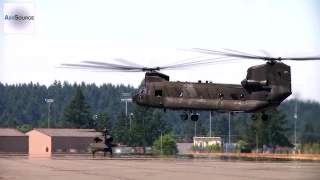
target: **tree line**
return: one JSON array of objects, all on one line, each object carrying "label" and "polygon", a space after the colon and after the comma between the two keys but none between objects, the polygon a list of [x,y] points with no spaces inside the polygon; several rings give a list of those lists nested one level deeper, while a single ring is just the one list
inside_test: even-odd
[{"label": "tree line", "polygon": [[[161,133],[165,134],[172,133],[178,142],[191,142],[194,136],[208,136],[211,128],[211,136],[218,136],[222,137],[223,141],[227,143],[229,136],[229,121],[227,113],[216,113],[212,119],[210,129],[209,112],[202,112],[197,123],[190,120],[184,121],[180,120],[180,111],[169,111],[165,112],[155,109],[147,109],[128,102],[128,116],[125,112],[125,103],[121,101],[121,93],[137,93],[138,89],[131,86],[107,84],[99,85],[82,83],[80,84],[55,81],[48,87],[35,83],[9,85],[0,83],[0,126],[15,128],[25,132],[35,127],[48,127],[48,104],[44,99],[54,99],[50,106],[50,128],[89,128],[102,129],[107,126],[115,136],[116,140],[124,144],[135,146],[148,146],[158,139]],[[260,120],[252,121],[249,114],[237,113],[231,116],[230,127],[231,142],[237,142],[242,139],[247,142],[248,146],[254,147],[257,136],[261,145],[266,144],[270,146],[280,145],[285,146],[290,146],[294,141],[294,129],[296,128],[296,138],[298,143],[320,143],[320,105],[318,102],[294,100],[288,100],[281,104],[279,108],[267,112],[269,115],[269,120],[265,122]],[[296,126],[295,125],[294,115],[296,102],[298,108]]]}]

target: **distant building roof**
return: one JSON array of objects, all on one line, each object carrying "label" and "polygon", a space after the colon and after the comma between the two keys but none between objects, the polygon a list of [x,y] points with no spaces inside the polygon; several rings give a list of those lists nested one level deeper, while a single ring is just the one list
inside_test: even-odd
[{"label": "distant building roof", "polygon": [[93,129],[62,129],[48,128],[50,129],[44,128],[36,128],[33,130],[35,130],[42,133],[52,137],[93,137],[102,134],[99,132],[97,132]]},{"label": "distant building roof", "polygon": [[15,129],[11,128],[0,128],[0,136],[27,136],[27,135]]}]

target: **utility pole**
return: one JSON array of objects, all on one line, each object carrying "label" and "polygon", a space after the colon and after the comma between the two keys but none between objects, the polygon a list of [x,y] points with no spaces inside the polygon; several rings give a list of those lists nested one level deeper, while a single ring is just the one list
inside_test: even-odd
[{"label": "utility pole", "polygon": [[[125,97],[121,99],[121,102],[125,102],[125,109],[126,117],[128,117],[127,103],[130,102],[132,102],[131,95],[131,93],[122,93],[122,96]],[[130,118],[130,130],[131,128],[131,114],[129,118]]]},{"label": "utility pole", "polygon": [[187,149],[186,143],[187,137],[185,133],[184,143],[186,144],[184,144],[185,148],[184,147],[186,153]]},{"label": "utility pole", "polygon": [[196,121],[194,121],[195,123],[195,138],[196,136],[196,129],[197,129],[196,125]]},{"label": "utility pole", "polygon": [[129,97],[131,97],[131,93],[122,93],[122,96],[125,97],[121,99],[121,102],[125,102],[126,107],[125,112],[126,110],[126,117],[127,115],[127,102],[132,102],[132,99]]},{"label": "utility pole", "polygon": [[256,150],[258,154],[258,141],[257,130],[255,131],[256,133]]},{"label": "utility pole", "polygon": [[209,135],[211,138],[211,130],[212,132],[211,128],[212,124],[211,125],[212,121],[211,123],[212,119],[212,116],[211,118],[212,112],[210,111],[209,110],[210,114],[210,123],[209,127],[210,125],[210,130]]},{"label": "utility pole", "polygon": [[48,104],[48,128],[50,128],[50,123],[49,125],[50,119],[50,104],[55,101],[52,99],[45,99],[45,100]]},{"label": "utility pole", "polygon": [[228,120],[229,118],[229,139],[228,137],[229,141],[229,145],[230,143],[230,111],[228,114],[229,116]]},{"label": "utility pole", "polygon": [[294,133],[294,139],[295,149],[297,144],[296,139],[297,141],[296,135],[296,131],[297,127],[296,129],[297,123],[297,117],[298,119],[297,112],[297,99],[295,102],[295,114],[294,112],[295,125],[293,126],[295,126],[294,130],[295,128]]},{"label": "utility pole", "polygon": [[161,157],[163,154],[163,150],[162,145],[163,147],[162,143],[163,145],[162,138],[162,131],[161,130],[157,130],[161,133]]}]

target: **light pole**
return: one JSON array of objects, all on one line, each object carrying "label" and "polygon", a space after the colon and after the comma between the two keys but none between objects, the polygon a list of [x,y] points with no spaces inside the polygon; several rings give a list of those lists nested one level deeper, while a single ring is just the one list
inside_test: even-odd
[{"label": "light pole", "polygon": [[131,113],[129,114],[130,122],[130,129],[131,131],[132,119],[133,113]]},{"label": "light pole", "polygon": [[157,130],[161,133],[161,156],[163,155],[162,142],[163,144],[162,139],[162,131],[161,130]]},{"label": "light pole", "polygon": [[52,99],[45,99],[45,100],[48,104],[48,128],[50,128],[49,120],[50,118],[50,104],[55,101]]},{"label": "light pole", "polygon": [[211,138],[211,128],[212,124],[211,126],[212,121],[211,123],[212,119],[211,120],[212,117],[211,116],[212,112],[210,111],[209,110],[210,114],[210,126],[209,124],[210,128],[209,127],[210,130],[209,135]]},{"label": "light pole", "polygon": [[295,149],[297,144],[296,145],[297,141],[296,143],[296,131],[297,117],[298,119],[297,112],[297,101],[296,99],[295,106],[295,114],[294,112],[295,125],[293,126],[295,126],[294,130],[295,128],[294,133],[294,137]]},{"label": "light pole", "polygon": [[230,143],[230,111],[229,113],[229,145]]},{"label": "light pole", "polygon": [[95,126],[97,125],[96,120],[98,119],[98,115],[93,115],[93,117],[92,117],[94,121],[93,122]]},{"label": "light pole", "polygon": [[131,93],[122,93],[122,96],[125,97],[121,99],[121,102],[125,102],[126,107],[125,112],[126,110],[126,117],[127,115],[127,102],[132,102],[132,99],[129,97],[131,97]]}]

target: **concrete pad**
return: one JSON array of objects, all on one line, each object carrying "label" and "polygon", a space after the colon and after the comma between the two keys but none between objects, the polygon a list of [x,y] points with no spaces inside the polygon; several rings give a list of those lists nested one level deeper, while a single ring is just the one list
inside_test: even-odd
[{"label": "concrete pad", "polygon": [[58,179],[97,180],[117,180],[121,179],[128,180],[160,180],[169,179],[174,180],[178,179],[191,180],[199,179],[203,180],[222,179],[228,180],[261,179],[266,179],[270,180],[277,179],[286,179],[317,180],[320,176],[320,163],[304,162],[249,162],[193,159],[189,160],[178,159],[172,160],[160,160],[156,159],[150,160],[146,158],[110,158],[74,157],[30,158],[26,157],[0,157],[0,180],[4,179],[27,180],[54,180]]}]

